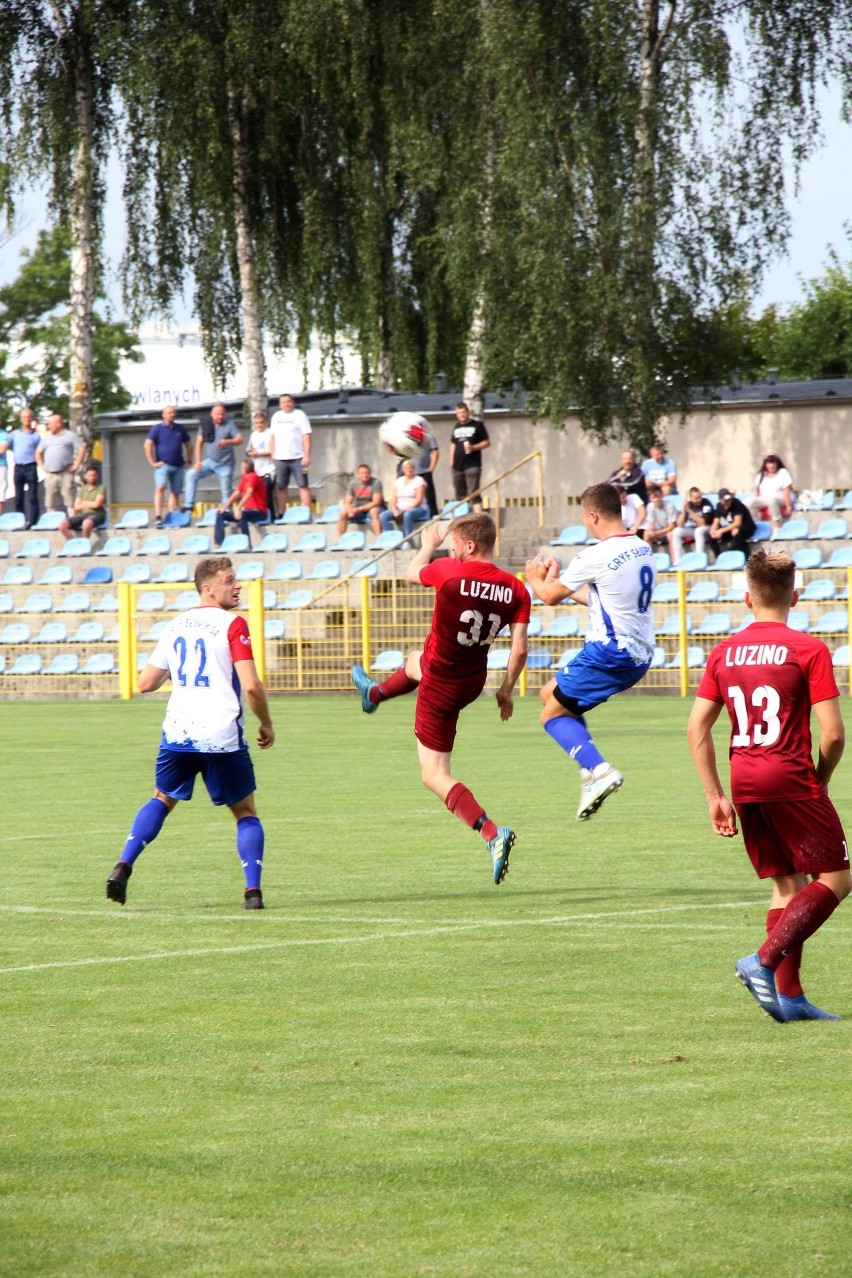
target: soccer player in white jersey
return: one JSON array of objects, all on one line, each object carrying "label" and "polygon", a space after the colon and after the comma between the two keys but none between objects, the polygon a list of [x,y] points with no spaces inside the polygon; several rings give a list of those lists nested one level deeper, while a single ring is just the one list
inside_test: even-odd
[{"label": "soccer player in white jersey", "polygon": [[159,834],[165,820],[178,801],[191,799],[196,776],[200,774],[215,806],[227,805],[235,816],[237,850],[245,875],[244,909],[263,909],[261,878],[265,835],[255,807],[255,776],[243,730],[242,692],[259,722],[258,744],[262,750],[271,747],[275,739],[266,692],[255,667],[246,619],[234,614],[239,605],[240,588],[230,558],[219,557],[200,560],[195,572],[195,585],[201,599],[198,605],[169,622],[138,679],[141,693],[157,691],[169,679],[173,687],[167,706],[156,765],[154,795],[137,813],[120,859],[106,882],[106,898],[124,905],[128,880],[137,857]]},{"label": "soccer player in white jersey", "polygon": [[599,540],[578,553],[564,571],[556,558],[542,554],[527,562],[526,573],[530,587],[543,602],[553,605],[569,599],[588,606],[589,618],[584,645],[576,658],[541,689],[541,722],[547,732],[581,768],[581,797],[576,819],[585,820],[592,816],[608,796],[623,786],[623,777],[598,751],[585,724],[585,713],[641,680],[650,666],[655,646],[651,605],[656,575],[652,547],[626,529],[622,520],[620,493],[611,483],[590,485],[581,496],[582,519],[590,536]]}]

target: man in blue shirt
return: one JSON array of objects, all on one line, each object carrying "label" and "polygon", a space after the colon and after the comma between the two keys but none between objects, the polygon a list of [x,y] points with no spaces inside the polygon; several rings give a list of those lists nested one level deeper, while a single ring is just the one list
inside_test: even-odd
[{"label": "man in blue shirt", "polygon": [[[32,527],[39,519],[38,471],[36,460],[36,453],[41,440],[36,428],[34,413],[28,408],[24,408],[20,415],[21,426],[12,432],[11,442],[15,465],[14,479],[15,485],[15,511],[26,516],[26,528]],[[28,496],[28,512],[25,508],[25,491]]]},{"label": "man in blue shirt", "polygon": [[169,511],[179,509],[184,477],[184,468],[192,464],[192,449],[190,436],[184,427],[176,422],[177,411],[174,405],[167,405],[162,410],[161,419],[150,430],[144,442],[144,449],[147,460],[154,470],[155,485],[154,502],[156,526],[162,526],[164,491],[169,490]]},{"label": "man in blue shirt", "polygon": [[213,406],[209,415],[201,420],[195,444],[195,463],[187,472],[184,502],[185,508],[191,510],[195,504],[197,487],[201,479],[215,474],[220,485],[221,505],[226,506],[234,485],[235,460],[234,449],[244,441],[242,435],[227,418],[225,406],[221,403]]}]

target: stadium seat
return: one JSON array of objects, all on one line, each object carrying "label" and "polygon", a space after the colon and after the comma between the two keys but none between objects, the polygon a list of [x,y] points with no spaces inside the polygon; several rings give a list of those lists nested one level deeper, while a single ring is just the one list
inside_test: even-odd
[{"label": "stadium seat", "polygon": [[0,531],[5,532],[21,531],[25,528],[26,520],[24,514],[19,512],[9,512],[0,515]]},{"label": "stadium seat", "polygon": [[659,668],[665,666],[666,662],[666,656],[665,651],[660,645],[655,646],[651,664],[651,668]]},{"label": "stadium seat", "polygon": [[54,602],[52,595],[48,592],[34,592],[26,597],[22,604],[18,607],[18,612],[22,614],[41,613],[53,612]]},{"label": "stadium seat", "polygon": [[394,529],[389,529],[382,532],[376,539],[370,549],[375,552],[380,551],[385,551],[397,548],[403,541],[403,535],[401,531]]},{"label": "stadium seat", "polygon": [[315,522],[318,524],[336,524],[342,507],[340,503],[327,506]]},{"label": "stadium seat", "polygon": [[98,612],[118,612],[119,606],[117,597],[111,593],[105,593],[93,606],[93,611]]},{"label": "stadium seat", "polygon": [[405,658],[402,650],[384,650],[378,653],[370,668],[374,672],[383,672],[390,673],[399,669],[404,665]]},{"label": "stadium seat", "polygon": [[34,532],[45,532],[56,531],[64,518],[64,512],[60,511],[46,511],[40,517],[36,523],[32,526]]},{"label": "stadium seat", "polygon": [[[665,617],[661,624],[655,627],[656,633],[660,635],[673,636],[680,634],[680,618],[678,613],[672,613]],[[693,624],[691,616],[687,613],[686,620],[686,633],[691,633],[693,629]]]},{"label": "stadium seat", "polygon": [[66,643],[68,639],[68,632],[66,624],[63,622],[52,621],[43,624],[40,631],[33,637],[32,642],[42,644]]},{"label": "stadium seat", "polygon": [[281,608],[292,609],[298,609],[307,606],[312,602],[313,596],[313,592],[309,589],[300,589],[292,592],[281,603]]},{"label": "stadium seat", "polygon": [[264,623],[264,638],[267,640],[276,640],[285,638],[285,624],[282,618],[265,618]]},{"label": "stadium seat", "polygon": [[265,610],[275,610],[278,606],[278,601],[276,593],[273,588],[265,587],[263,591],[263,605]]},{"label": "stadium seat", "polygon": [[487,670],[507,670],[510,653],[510,648],[501,648],[497,649],[492,647],[489,650],[487,658]]},{"label": "stadium seat", "polygon": [[91,605],[90,594],[86,591],[73,591],[64,596],[55,609],[56,612],[63,612],[76,613],[89,611]]},{"label": "stadium seat", "polygon": [[49,567],[39,581],[39,585],[70,584],[73,580],[73,573],[71,567],[65,564],[54,564]]},{"label": "stadium seat", "polygon": [[444,520],[452,520],[470,514],[471,509],[469,501],[447,500],[439,513],[439,519]]},{"label": "stadium seat", "polygon": [[806,633],[810,628],[810,621],[807,613],[794,608],[789,612],[787,624],[790,628],[802,633]]},{"label": "stadium seat", "polygon": [[172,548],[170,539],[167,534],[161,533],[148,536],[143,544],[139,549],[137,553],[142,556],[155,555],[166,555],[171,554]]},{"label": "stadium seat", "polygon": [[801,592],[799,597],[803,602],[816,601],[825,601],[833,599],[836,594],[836,585],[831,579],[819,578],[809,582]]},{"label": "stadium seat", "polygon": [[30,638],[30,628],[27,623],[19,622],[14,622],[6,625],[0,633],[0,643],[5,644],[17,644],[29,642]]},{"label": "stadium seat", "polygon": [[335,579],[341,576],[341,568],[339,563],[332,560],[320,560],[314,566],[310,573],[307,575],[306,580],[326,580]]},{"label": "stadium seat", "polygon": [[298,579],[302,576],[302,565],[300,562],[287,560],[278,564],[268,580],[271,581],[290,581]]},{"label": "stadium seat", "polygon": [[288,534],[281,532],[270,532],[265,534],[258,546],[259,553],[281,553],[288,551],[289,541]]},{"label": "stadium seat", "polygon": [[850,644],[844,644],[837,647],[832,653],[832,663],[834,667],[841,667],[846,668],[850,666]]},{"label": "stadium seat", "polygon": [[191,526],[191,515],[189,511],[181,510],[173,510],[166,513],[162,521],[162,527],[167,528],[185,528]]},{"label": "stadium seat", "polygon": [[579,621],[576,615],[562,615],[556,617],[547,628],[542,631],[543,637],[563,637],[576,636],[579,632]]},{"label": "stadium seat", "polygon": [[51,554],[51,543],[49,539],[45,538],[33,538],[26,541],[21,549],[19,549],[15,557],[18,558],[48,558]]},{"label": "stadium seat", "polygon": [[0,538],[0,558],[8,558],[10,555],[10,544],[6,539]]},{"label": "stadium seat", "polygon": [[286,525],[297,524],[306,524],[311,522],[311,511],[309,507],[301,505],[289,506],[282,515],[275,519],[275,524],[282,524]]},{"label": "stadium seat", "polygon": [[100,642],[104,640],[104,627],[102,622],[93,620],[88,620],[81,623],[71,637],[71,642],[79,644],[85,643]]},{"label": "stadium seat", "polygon": [[[543,626],[540,617],[531,617],[527,630],[528,637],[539,637],[543,632]],[[499,633],[504,634],[508,633],[508,625]]]},{"label": "stadium seat", "polygon": [[85,585],[98,584],[110,584],[113,580],[113,572],[111,567],[107,565],[96,565],[87,569],[81,580],[81,584]]},{"label": "stadium seat", "polygon": [[150,521],[150,516],[147,509],[139,508],[127,510],[122,518],[115,524],[115,530],[137,530],[149,527]]},{"label": "stadium seat", "polygon": [[160,620],[150,626],[140,638],[144,642],[156,643],[164,631],[167,624],[167,620]]},{"label": "stadium seat", "polygon": [[74,558],[91,556],[92,552],[92,545],[88,538],[82,537],[75,537],[64,543],[57,553],[58,557],[70,557]]},{"label": "stadium seat", "polygon": [[580,647],[575,647],[563,651],[557,659],[553,662],[552,669],[563,669],[571,663],[579,654],[583,649]]},{"label": "stadium seat", "polygon": [[216,553],[227,556],[238,554],[243,554],[251,550],[251,542],[249,536],[242,533],[232,533],[225,536]]},{"label": "stadium seat", "polygon": [[838,517],[833,517],[821,521],[816,531],[810,534],[811,540],[840,540],[847,539],[849,535],[849,527],[845,519]]},{"label": "stadium seat", "polygon": [[136,613],[143,612],[159,611],[164,610],[166,601],[165,592],[158,590],[152,590],[148,591],[140,591],[137,596],[136,603]]},{"label": "stadium seat", "polygon": [[549,669],[553,663],[553,654],[549,650],[543,649],[531,649],[528,654],[526,666],[527,670],[534,670]]},{"label": "stadium seat", "polygon": [[327,549],[327,538],[324,532],[317,530],[313,530],[302,535],[298,544],[292,548],[294,552],[305,553],[310,553],[325,552]]},{"label": "stadium seat", "polygon": [[555,539],[551,540],[550,545],[555,546],[572,546],[585,545],[588,540],[588,532],[584,525],[580,524],[575,524],[564,527]]},{"label": "stadium seat", "polygon": [[30,585],[33,581],[33,571],[29,566],[23,565],[14,565],[7,568],[1,583],[0,584],[4,586],[21,585]]},{"label": "stadium seat", "polygon": [[[198,593],[193,589],[174,593],[170,592],[167,602],[165,604],[165,610],[171,612],[183,612],[195,607],[198,605]],[[155,594],[158,592],[151,592]]]},{"label": "stadium seat", "polygon": [[713,612],[706,615],[702,620],[694,633],[698,636],[707,636],[716,637],[726,635],[731,632],[731,618],[728,612]]},{"label": "stadium seat", "polygon": [[148,564],[133,563],[127,566],[119,579],[120,581],[135,584],[145,583],[150,581],[152,576],[151,569]]},{"label": "stadium seat", "polygon": [[120,535],[107,538],[103,545],[95,552],[99,556],[109,556],[122,557],[130,555],[132,550],[132,544],[129,537]]},{"label": "stadium seat", "polygon": [[833,569],[844,569],[852,566],[852,546],[835,548],[824,566]]},{"label": "stadium seat", "polygon": [[798,495],[796,502],[796,509],[802,511],[829,511],[835,509],[835,500],[833,491],[806,490]]},{"label": "stadium seat", "polygon": [[216,516],[218,508],[212,507],[196,520],[194,526],[197,528],[209,528],[215,526]]},{"label": "stadium seat", "polygon": [[42,669],[42,659],[40,655],[35,653],[25,653],[19,655],[12,666],[6,672],[5,674],[23,676],[40,674]]},{"label": "stadium seat", "polygon": [[350,529],[343,533],[335,544],[330,547],[332,552],[360,551],[364,549],[365,545],[365,533],[360,529]]},{"label": "stadium seat", "polygon": [[95,675],[110,674],[115,672],[115,661],[111,653],[97,653],[90,656],[82,668],[81,673],[88,675]]},{"label": "stadium seat", "polygon": [[348,575],[355,577],[376,577],[378,572],[378,567],[376,562],[369,558],[363,558],[354,562],[349,569]]},{"label": "stadium seat", "polygon": [[[701,647],[691,646],[687,648],[686,659],[687,668],[702,668],[706,663],[706,657],[704,651]],[[674,654],[673,658],[666,663],[666,668],[671,669],[681,669],[681,655],[679,651]]]},{"label": "stadium seat", "polygon": [[741,570],[745,567],[746,557],[742,551],[738,550],[726,550],[719,554],[714,564],[714,571],[737,571]]},{"label": "stadium seat", "polygon": [[245,582],[262,579],[264,575],[264,565],[262,561],[256,560],[251,560],[240,565],[236,573],[236,579],[241,582]]},{"label": "stadium seat", "polygon": [[811,634],[836,634],[846,632],[849,627],[849,620],[848,613],[844,610],[833,610],[825,613],[812,624],[810,630]]},{"label": "stadium seat", "polygon": [[78,673],[79,668],[79,658],[77,654],[73,652],[67,652],[56,655],[44,671],[45,675],[66,675]]},{"label": "stadium seat", "polygon": [[796,550],[793,557],[797,569],[804,571],[816,569],[820,567],[822,562],[822,552],[819,548],[811,547],[803,547]]},{"label": "stadium seat", "polygon": [[764,542],[770,541],[772,537],[772,526],[770,521],[766,520],[755,520],[755,530],[751,538],[751,544],[754,545]]},{"label": "stadium seat", "polygon": [[670,581],[660,582],[658,581],[655,586],[652,602],[656,604],[660,604],[677,603],[679,596],[679,586],[677,581]]},{"label": "stadium seat", "polygon": [[170,562],[163,565],[162,570],[154,580],[158,583],[174,583],[189,581],[189,570],[186,564],[173,562]]},{"label": "stadium seat", "polygon": [[715,581],[701,581],[693,585],[687,594],[686,601],[689,604],[709,603],[717,600],[719,593],[719,584]]},{"label": "stadium seat", "polygon": [[807,540],[811,534],[807,519],[793,518],[784,521],[776,531],[773,540],[776,541]]},{"label": "stadium seat", "polygon": [[206,555],[210,554],[210,537],[205,533],[194,533],[189,535],[177,549],[176,554],[199,555]]},{"label": "stadium seat", "polygon": [[4,592],[0,594],[0,614],[9,614],[15,611],[15,607],[14,596],[8,592]]},{"label": "stadium seat", "polygon": [[670,556],[667,552],[656,551],[653,555],[657,572],[665,572],[670,570],[672,566]]},{"label": "stadium seat", "polygon": [[841,499],[835,503],[834,511],[848,510],[852,509],[852,490],[847,490]]},{"label": "stadium seat", "polygon": [[674,568],[675,572],[693,572],[706,570],[708,565],[708,559],[705,552],[692,551],[685,553]]}]

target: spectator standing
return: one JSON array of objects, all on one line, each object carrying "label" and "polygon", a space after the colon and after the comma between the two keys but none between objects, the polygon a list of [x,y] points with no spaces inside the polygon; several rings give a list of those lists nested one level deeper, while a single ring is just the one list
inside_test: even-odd
[{"label": "spectator standing", "polygon": [[[437,496],[434,484],[434,474],[440,456],[437,440],[431,427],[425,417],[419,415],[427,436],[427,442],[423,452],[414,459],[415,473],[424,479],[427,507],[430,516],[434,516],[438,514]],[[402,474],[402,462],[397,468],[397,477]]]},{"label": "spectator standing", "polygon": [[264,482],[267,488],[267,506],[271,515],[275,510],[275,482],[276,468],[272,453],[272,437],[267,414],[261,411],[253,413],[252,422],[253,428],[247,445],[246,454],[254,463],[254,471]]},{"label": "spectator standing", "polygon": [[[12,452],[14,465],[15,510],[26,517],[25,528],[31,528],[39,519],[38,469],[36,457],[41,438],[36,429],[35,417],[31,409],[25,407],[20,414],[20,426],[11,433]],[[27,498],[25,510],[25,493]]]},{"label": "spectator standing", "polygon": [[366,464],[360,464],[357,469],[355,476],[347,488],[338,518],[337,531],[339,536],[343,534],[350,523],[362,523],[369,520],[377,537],[382,531],[380,515],[384,508],[383,486],[380,479],[372,475],[370,467]]},{"label": "spectator standing", "polygon": [[311,500],[308,477],[311,456],[312,430],[310,422],[305,412],[297,407],[292,394],[282,394],[279,400],[279,409],[274,413],[270,423],[272,442],[272,456],[275,462],[279,516],[286,510],[288,484],[292,475],[298,487],[302,505],[310,508]]},{"label": "spectator standing", "polygon": [[620,466],[610,474],[608,482],[619,488],[624,488],[630,494],[637,496],[644,506],[647,506],[648,496],[646,481],[644,473],[638,463],[635,451],[631,449],[622,450]]},{"label": "spectator standing", "polygon": [[185,507],[191,510],[195,506],[198,483],[205,477],[215,475],[219,483],[222,505],[227,504],[233,485],[235,466],[234,449],[243,443],[243,437],[227,416],[225,405],[220,403],[213,406],[209,415],[201,420],[195,442],[194,465],[187,471],[185,491]]},{"label": "spectator standing", "polygon": [[76,434],[66,427],[60,414],[52,413],[47,422],[47,432],[41,439],[36,451],[36,461],[44,473],[45,506],[47,510],[57,510],[64,507],[66,513],[70,513],[74,508],[75,485],[74,477],[80,470],[86,451],[85,446]]},{"label": "spectator standing", "polygon": [[664,499],[662,487],[652,484],[649,488],[649,502],[642,532],[645,541],[655,549],[661,545],[668,547],[670,534],[674,530],[677,513],[672,503]]},{"label": "spectator standing", "polygon": [[106,522],[107,515],[105,487],[101,481],[100,468],[94,463],[90,463],[85,469],[83,485],[77,490],[72,509],[60,523],[59,530],[66,541],[77,535],[89,538],[95,529],[103,526]]},{"label": "spectator standing", "polygon": [[782,519],[791,516],[794,506],[794,498],[792,488],[793,480],[781,457],[775,454],[765,456],[760,470],[755,477],[755,495],[749,499],[748,505],[753,515],[764,518],[763,512],[767,511],[771,521],[773,538],[780,527]]},{"label": "spectator standing", "polygon": [[5,502],[12,492],[11,479],[8,461],[8,455],[11,448],[11,436],[9,431],[0,424],[0,513],[3,513]]},{"label": "spectator standing", "polygon": [[718,496],[719,500],[709,532],[709,544],[716,558],[723,550],[741,550],[747,557],[749,549],[749,542],[755,531],[755,522],[747,506],[727,488],[720,488]]},{"label": "spectator standing", "polygon": [[430,514],[426,492],[426,485],[424,477],[416,473],[414,460],[404,460],[402,464],[402,472],[395,482],[394,491],[388,507],[381,512],[381,524],[383,529],[390,530],[395,523],[401,523],[403,534],[407,537],[412,533],[415,523],[429,520]]},{"label": "spectator standing", "polygon": [[154,470],[155,487],[154,494],[155,522],[158,527],[163,525],[163,493],[169,489],[168,507],[170,511],[179,509],[185,471],[192,463],[192,443],[189,434],[183,425],[176,422],[177,410],[173,405],[167,405],[162,409],[161,420],[152,426],[144,442],[144,449],[147,460]]},{"label": "spectator standing", "polygon": [[[481,486],[482,451],[490,447],[490,439],[483,421],[472,418],[467,404],[462,401],[455,406],[456,423],[450,436],[450,463],[455,499],[461,502]],[[482,512],[482,499],[476,496],[471,504],[474,512]]]},{"label": "spectator standing", "polygon": [[694,543],[694,549],[698,552],[706,552],[706,541],[716,512],[712,503],[696,485],[688,490],[687,499],[677,518],[670,537],[670,550],[672,565],[676,565],[682,557],[684,544]]},{"label": "spectator standing", "polygon": [[676,463],[666,455],[664,447],[661,442],[655,442],[649,449],[650,456],[640,465],[649,489],[651,484],[655,484],[661,487],[664,497],[677,494],[677,482]]},{"label": "spectator standing", "polygon": [[269,514],[266,484],[256,472],[251,458],[245,458],[241,464],[241,477],[235,489],[216,513],[214,531],[214,541],[217,548],[221,545],[224,537],[224,523],[229,522],[236,522],[241,533],[250,537],[249,528],[250,523],[258,523],[266,520]]}]

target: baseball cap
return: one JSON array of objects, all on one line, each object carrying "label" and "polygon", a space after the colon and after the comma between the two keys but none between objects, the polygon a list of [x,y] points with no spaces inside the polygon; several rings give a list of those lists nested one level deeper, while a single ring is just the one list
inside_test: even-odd
[{"label": "baseball cap", "polygon": [[728,489],[723,487],[719,489],[718,494],[719,499],[721,500],[727,497],[733,497],[732,492]]}]

